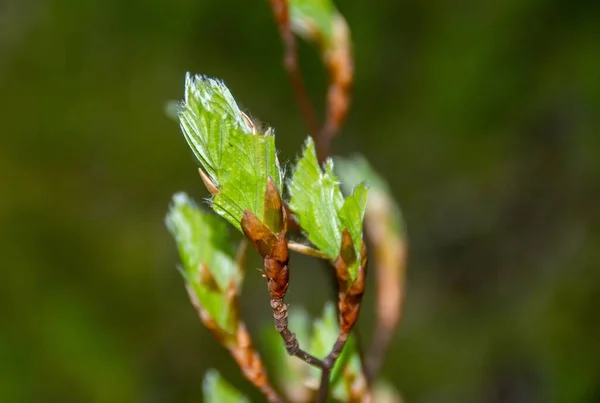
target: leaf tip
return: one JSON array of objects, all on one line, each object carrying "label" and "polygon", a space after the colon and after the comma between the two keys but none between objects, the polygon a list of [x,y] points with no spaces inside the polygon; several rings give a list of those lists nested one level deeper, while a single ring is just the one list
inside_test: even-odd
[{"label": "leaf tip", "polygon": [[203,168],[198,168],[199,173],[202,180],[206,188],[212,196],[216,196],[219,192],[219,190],[217,186],[210,178],[202,169]]}]

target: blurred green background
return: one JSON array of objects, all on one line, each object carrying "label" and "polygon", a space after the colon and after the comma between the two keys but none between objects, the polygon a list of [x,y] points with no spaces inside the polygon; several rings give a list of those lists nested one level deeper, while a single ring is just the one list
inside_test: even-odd
[{"label": "blurred green background", "polygon": [[[407,402],[600,402],[600,2],[592,0],[414,1],[337,1],[352,30],[356,60],[356,82],[350,119],[333,146],[338,155],[361,151],[388,180],[403,209],[410,235],[410,266],[405,317],[383,368],[383,375],[401,391]],[[0,3],[0,233],[2,276],[0,298],[0,402],[189,402],[201,400],[201,380],[206,368],[216,367],[232,382],[258,399],[230,359],[197,320],[175,267],[179,257],[162,221],[172,194],[183,189],[199,200],[207,196],[196,173],[196,163],[176,124],[163,115],[166,100],[182,98],[184,73],[189,70],[223,78],[243,107],[276,129],[281,161],[294,161],[306,134],[281,62],[282,47],[267,1],[215,0],[134,1],[6,0]],[[290,303],[317,313],[332,295],[322,266],[294,255]],[[271,327],[267,291],[252,261],[243,295],[243,311],[259,346],[260,334]],[[307,83],[317,106],[322,111],[326,78],[316,52],[304,44],[299,49]],[[361,338],[367,341],[373,320],[371,290],[361,317]]]}]

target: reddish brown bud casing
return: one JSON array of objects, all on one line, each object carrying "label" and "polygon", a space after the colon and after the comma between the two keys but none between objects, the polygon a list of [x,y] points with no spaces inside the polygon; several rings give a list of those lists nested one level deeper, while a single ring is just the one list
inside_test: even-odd
[{"label": "reddish brown bud casing", "polygon": [[341,333],[350,333],[358,318],[362,297],[364,293],[366,280],[367,251],[364,242],[361,243],[361,259],[357,271],[357,276],[351,283],[349,269],[350,265],[355,263],[357,258],[351,237],[348,231],[345,228],[342,234],[342,240],[340,250],[340,254],[336,259],[334,263],[338,280],[339,290],[338,304],[340,315],[340,327]]}]

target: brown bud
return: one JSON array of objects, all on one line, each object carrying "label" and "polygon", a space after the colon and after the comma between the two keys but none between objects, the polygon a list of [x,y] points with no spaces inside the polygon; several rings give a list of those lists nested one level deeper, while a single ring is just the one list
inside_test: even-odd
[{"label": "brown bud", "polygon": [[245,235],[252,243],[262,257],[267,256],[274,246],[277,241],[276,235],[257,217],[248,210],[245,210],[241,222],[242,229]]},{"label": "brown bud", "polygon": [[[364,293],[366,282],[366,265],[359,265],[357,272],[357,276],[350,287],[348,291],[348,295],[359,298],[361,298]],[[365,260],[366,263],[366,259]]]},{"label": "brown bud", "polygon": [[281,231],[278,236],[277,241],[272,250],[270,251],[269,256],[276,260],[282,264],[287,265],[289,257],[288,244],[287,246],[286,236],[285,232]]},{"label": "brown bud", "polygon": [[293,213],[287,204],[283,203],[284,213],[284,221],[285,225],[284,225],[286,232],[291,231],[300,231],[300,226],[293,214]]},{"label": "brown bud", "polygon": [[340,315],[340,329],[344,332],[350,332],[357,321],[360,309],[362,297],[365,291],[366,279],[366,274],[367,252],[364,242],[362,242],[361,249],[361,263],[358,268],[357,275],[354,281],[349,285],[347,280],[339,283],[340,287],[339,301],[338,303]]},{"label": "brown bud", "polygon": [[219,192],[219,190],[206,173],[200,168],[198,168],[199,173],[202,180],[205,186],[212,196],[216,196]]},{"label": "brown bud", "polygon": [[339,255],[334,262],[334,268],[335,266],[338,282],[347,282],[350,278],[349,267],[355,263],[357,258],[352,238],[348,230],[345,227],[342,233],[342,237]]},{"label": "brown bud", "polygon": [[360,307],[360,303],[354,303],[347,298],[342,298],[344,299],[340,299],[338,306],[340,311],[340,326],[341,332],[350,333],[355,325],[359,315]]},{"label": "brown bud", "polygon": [[264,260],[265,273],[268,283],[268,288],[272,298],[283,298],[287,290],[289,281],[288,256],[288,251],[287,242],[283,230],[279,235],[277,242],[269,254]]},{"label": "brown bud", "polygon": [[287,290],[289,281],[289,270],[286,264],[284,265],[269,257],[264,258],[265,275],[267,279],[269,292],[272,298],[283,298]]},{"label": "brown bud", "polygon": [[227,311],[231,313],[235,318],[238,318],[240,310],[239,308],[238,285],[235,280],[236,279],[230,278],[226,289],[224,294],[226,302],[228,308]]}]

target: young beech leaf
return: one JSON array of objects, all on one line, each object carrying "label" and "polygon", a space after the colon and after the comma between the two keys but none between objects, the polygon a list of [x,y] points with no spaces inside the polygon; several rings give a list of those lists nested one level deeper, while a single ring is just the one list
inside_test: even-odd
[{"label": "young beech leaf", "polygon": [[333,171],[333,163],[330,159],[326,162],[324,172],[318,163],[313,140],[308,137],[303,154],[297,164],[289,188],[291,199],[289,205],[310,241],[332,261],[339,255],[343,230],[347,229],[352,237],[355,252],[358,259],[349,269],[352,281],[356,278],[358,263],[360,259],[361,244],[363,232],[362,224],[367,198],[368,188],[365,182],[357,185],[351,195],[344,200],[338,184],[338,180]]},{"label": "young beech leaf", "polygon": [[212,205],[214,210],[241,231],[240,221],[245,210],[249,210],[262,220],[264,211],[264,196],[268,178],[271,178],[280,193],[282,182],[272,131],[268,130],[263,134],[256,134],[256,129],[248,117],[240,110],[231,94],[223,82],[200,75],[192,76],[188,73],[185,84],[185,98],[180,108],[179,115],[181,129],[189,145],[200,163],[205,174],[203,181],[209,179],[213,185],[211,193],[215,194]]},{"label": "young beech leaf", "polygon": [[223,82],[201,75],[191,75],[187,72],[185,80],[185,97],[179,112],[179,120],[182,131],[189,145],[204,169],[215,184],[219,183],[218,172],[221,165],[222,150],[224,141],[230,132],[239,130],[243,133],[252,134],[252,129],[244,118],[233,97]]},{"label": "young beech leaf", "polygon": [[335,157],[335,170],[341,179],[343,188],[347,191],[360,182],[365,181],[369,183],[370,187],[370,199],[367,205],[367,214],[371,213],[380,214],[384,211],[389,213],[389,217],[385,219],[391,230],[398,236],[404,236],[405,228],[400,208],[394,200],[392,193],[384,179],[378,174],[375,171],[363,156],[356,156],[349,158]]},{"label": "young beech leaf", "polygon": [[213,369],[209,369],[206,374],[203,381],[203,401],[206,403],[245,403],[249,402],[249,399],[223,379],[219,373]]},{"label": "young beech leaf", "polygon": [[277,188],[281,193],[281,176],[274,143],[274,135],[248,135],[234,130],[228,138],[224,145],[222,159],[222,168],[220,172],[220,181],[219,192],[213,200],[213,209],[239,229],[241,229],[240,223],[244,210],[249,210],[260,219],[264,220],[264,199],[268,178],[272,179]]},{"label": "young beech leaf", "polygon": [[294,32],[308,40],[315,40],[322,43],[323,47],[329,48],[334,40],[333,35],[333,30],[334,18],[338,13],[332,0],[289,0],[291,20]]},{"label": "young beech leaf", "polygon": [[[227,224],[216,216],[201,211],[191,199],[184,193],[178,193],[173,197],[173,201],[166,218],[166,225],[174,238],[178,248],[182,264],[181,272],[188,286],[192,290],[197,301],[217,323],[219,327],[234,334],[235,328],[235,319],[230,309],[226,295],[227,290],[231,283],[235,284],[239,287],[242,279],[235,261],[234,251],[229,242]],[[209,273],[202,272],[207,269]]]}]

